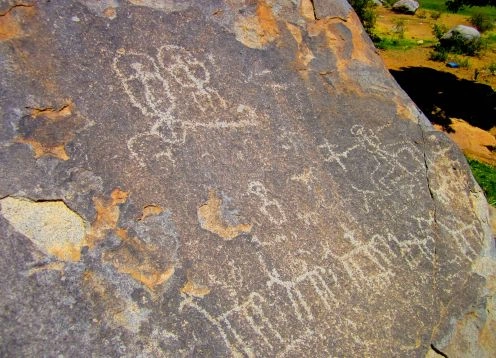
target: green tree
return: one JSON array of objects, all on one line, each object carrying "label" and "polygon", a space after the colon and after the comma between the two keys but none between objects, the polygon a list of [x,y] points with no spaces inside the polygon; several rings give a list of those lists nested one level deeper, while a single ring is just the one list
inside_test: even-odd
[{"label": "green tree", "polygon": [[473,6],[496,6],[496,0],[446,0],[446,5],[448,9],[449,10],[455,12],[466,6],[472,7]]},{"label": "green tree", "polygon": [[372,31],[375,25],[377,17],[375,10],[375,3],[371,0],[349,0],[350,5],[351,5],[357,14],[361,21],[365,29],[369,35],[373,35]]}]

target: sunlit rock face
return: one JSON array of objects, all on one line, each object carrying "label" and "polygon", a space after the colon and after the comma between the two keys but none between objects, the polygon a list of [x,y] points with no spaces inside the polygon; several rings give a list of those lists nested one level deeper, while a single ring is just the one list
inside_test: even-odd
[{"label": "sunlit rock face", "polygon": [[[344,1],[250,1],[70,0],[66,1],[0,1],[0,205],[1,333],[0,356],[97,356],[101,357],[218,356],[288,357],[303,356],[421,356],[449,346],[451,337],[464,336],[456,326],[472,312],[486,325],[486,310],[494,251],[484,199],[458,149],[425,118],[387,72],[350,6]],[[472,338],[471,345],[485,354],[488,348]]]}]

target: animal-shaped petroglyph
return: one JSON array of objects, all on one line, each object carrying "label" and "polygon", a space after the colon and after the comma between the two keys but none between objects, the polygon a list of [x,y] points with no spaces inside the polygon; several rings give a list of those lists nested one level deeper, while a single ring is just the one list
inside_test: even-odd
[{"label": "animal-shaped petroglyph", "polygon": [[114,59],[112,66],[120,81],[133,107],[137,108],[145,118],[146,128],[130,138],[127,143],[131,155],[144,167],[147,156],[159,161],[163,157],[172,160],[172,148],[185,142],[187,134],[200,129],[234,129],[257,126],[260,122],[260,116],[248,105],[231,103],[214,88],[211,82],[211,69],[215,69],[213,58],[206,56],[205,61],[200,61],[184,48],[172,45],[164,45],[159,48],[155,57],[143,52],[120,49]]},{"label": "animal-shaped petroglyph", "polygon": [[[193,309],[201,315],[218,333],[229,350],[233,353],[243,354],[250,357],[257,356],[257,352],[277,352],[282,350],[290,344],[298,336],[284,337],[281,325],[291,325],[291,331],[305,333],[308,322],[317,320],[316,314],[324,310],[328,312],[339,305],[332,289],[337,283],[337,279],[333,273],[321,267],[315,267],[290,280],[282,278],[282,275],[274,268],[270,267],[260,252],[257,256],[266,279],[265,285],[266,289],[259,292],[253,292],[243,301],[230,307],[220,314],[213,314],[203,307],[200,299],[184,295],[180,310]],[[277,297],[277,302],[273,302],[270,298],[270,292],[276,291],[284,293],[281,297]],[[273,321],[274,313],[278,318],[277,323]],[[283,304],[289,302],[289,306]]]},{"label": "animal-shaped petroglyph", "polygon": [[260,212],[272,223],[277,225],[281,225],[287,221],[286,215],[280,203],[274,198],[270,195],[265,187],[261,182],[257,181],[249,182],[248,189],[248,193],[254,195],[258,197],[260,201]]},{"label": "animal-shaped petroglyph", "polygon": [[[367,213],[373,208],[384,208],[384,200],[392,197],[400,191],[402,195],[410,199],[415,199],[418,192],[422,192],[422,182],[417,178],[426,177],[425,166],[422,160],[423,156],[422,150],[411,141],[401,140],[392,143],[384,144],[379,135],[382,128],[375,131],[356,124],[349,130],[354,138],[351,144],[344,149],[325,140],[319,147],[322,151],[325,162],[334,163],[345,172],[362,168],[363,174],[367,176],[369,180],[365,180],[352,184],[351,188],[363,196],[363,207]],[[405,211],[409,206],[405,205],[400,208],[393,208],[398,212]]]}]

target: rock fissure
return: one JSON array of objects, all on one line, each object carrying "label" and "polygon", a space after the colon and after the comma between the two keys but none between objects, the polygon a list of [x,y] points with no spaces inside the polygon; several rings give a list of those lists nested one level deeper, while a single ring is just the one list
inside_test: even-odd
[{"label": "rock fissure", "polygon": [[15,9],[18,8],[32,8],[36,6],[33,4],[26,4],[20,3],[22,4],[16,4],[10,7],[5,11],[4,12],[0,12],[0,17],[5,16]]},{"label": "rock fissure", "polygon": [[[0,47],[1,127],[13,129],[0,136],[0,192],[64,199],[89,222],[82,221],[64,202],[21,200],[7,196],[1,199],[0,237],[7,245],[0,245],[0,307],[8,307],[0,317],[1,355],[75,356],[240,356],[321,357],[354,355],[375,357],[425,356],[432,342],[452,357],[453,347],[445,345],[453,324],[468,307],[480,308],[483,285],[471,269],[480,252],[485,223],[473,213],[484,209],[483,197],[466,194],[478,190],[460,154],[447,138],[437,135],[422,116],[417,130],[414,105],[387,73],[346,0],[187,1],[173,0],[36,1],[34,10],[20,8],[1,17],[0,41],[19,39]],[[6,0],[0,12],[13,3],[30,0]],[[36,339],[43,330],[44,340]]]},{"label": "rock fissure", "polygon": [[431,349],[437,354],[443,357],[448,358],[449,358],[447,354],[444,353],[433,344],[431,344]]}]

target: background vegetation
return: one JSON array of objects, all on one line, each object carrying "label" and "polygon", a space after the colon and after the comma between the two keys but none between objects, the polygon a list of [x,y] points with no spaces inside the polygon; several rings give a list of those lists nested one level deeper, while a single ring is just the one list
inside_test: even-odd
[{"label": "background vegetation", "polygon": [[485,194],[489,204],[496,206],[496,168],[482,163],[472,159],[468,158],[469,165],[476,180],[479,184],[483,190]]}]

